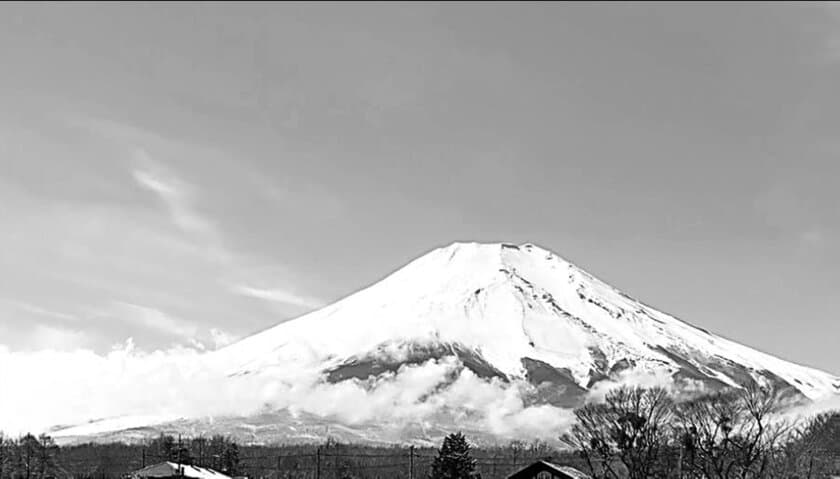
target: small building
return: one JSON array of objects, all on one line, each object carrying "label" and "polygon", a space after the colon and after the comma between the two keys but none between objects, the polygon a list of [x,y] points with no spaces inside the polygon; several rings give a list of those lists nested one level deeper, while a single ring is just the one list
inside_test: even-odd
[{"label": "small building", "polygon": [[589,475],[573,467],[567,466],[561,466],[547,461],[541,460],[523,468],[513,474],[509,475],[507,479],[592,479]]},{"label": "small building", "polygon": [[179,478],[198,479],[233,479],[228,476],[212,469],[175,463],[176,462],[164,462],[148,466],[133,472],[127,476],[131,479],[175,479]]}]

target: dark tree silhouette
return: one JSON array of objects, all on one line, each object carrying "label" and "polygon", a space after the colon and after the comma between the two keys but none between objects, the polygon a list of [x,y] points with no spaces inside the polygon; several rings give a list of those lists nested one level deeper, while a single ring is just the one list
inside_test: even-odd
[{"label": "dark tree silhouette", "polygon": [[660,475],[666,467],[662,460],[668,445],[668,424],[672,416],[672,400],[663,388],[638,388],[622,387],[608,392],[603,403],[589,403],[575,410],[576,422],[571,431],[560,439],[579,452],[586,461],[594,477],[613,479],[644,479]]},{"label": "dark tree silhouette", "polygon": [[776,467],[776,476],[784,478],[810,479],[832,477],[840,474],[840,441],[840,412],[836,411],[822,413],[808,419],[798,427],[789,435],[777,454]]},{"label": "dark tree silhouette", "polygon": [[683,432],[682,441],[684,452],[684,473],[690,478],[733,479],[763,479],[772,475],[772,468],[783,437],[790,427],[782,420],[773,420],[773,413],[779,411],[781,396],[772,389],[751,386],[740,390],[729,390],[706,395],[678,404],[675,425]]},{"label": "dark tree silhouette", "polygon": [[223,450],[221,458],[221,471],[231,476],[239,475],[239,461],[240,463],[239,447],[235,442],[227,441]]},{"label": "dark tree silhouette", "polygon": [[476,461],[471,454],[471,448],[463,434],[459,432],[446,436],[436,458],[435,457],[430,475],[430,479],[471,479],[480,477],[476,471]]}]

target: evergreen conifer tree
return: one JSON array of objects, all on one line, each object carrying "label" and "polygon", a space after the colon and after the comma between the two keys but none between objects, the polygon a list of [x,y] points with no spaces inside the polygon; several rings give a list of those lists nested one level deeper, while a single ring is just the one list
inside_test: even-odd
[{"label": "evergreen conifer tree", "polygon": [[471,448],[463,434],[459,432],[449,435],[445,438],[436,458],[434,459],[430,479],[479,479],[480,475],[476,471],[476,461],[471,455]]}]

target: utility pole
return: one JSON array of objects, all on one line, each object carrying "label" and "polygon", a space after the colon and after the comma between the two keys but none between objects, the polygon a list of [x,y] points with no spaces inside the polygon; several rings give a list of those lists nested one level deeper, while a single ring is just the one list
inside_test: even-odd
[{"label": "utility pole", "polygon": [[684,449],[683,443],[681,441],[680,446],[678,459],[677,466],[677,479],[682,479],[682,469],[683,465]]},{"label": "utility pole", "polygon": [[414,479],[414,464],[415,450],[415,446],[411,445],[409,449],[409,479]]},{"label": "utility pole", "polygon": [[142,449],[141,462],[141,468],[145,468],[146,460],[146,454],[145,445]]},{"label": "utility pole", "polygon": [[319,445],[316,450],[316,479],[320,479],[321,475],[321,448]]},{"label": "utility pole", "polygon": [[178,439],[178,446],[176,455],[177,473],[179,476],[183,476],[183,469],[181,465],[182,457],[182,438],[180,433]]},{"label": "utility pole", "polygon": [[278,455],[276,459],[276,467],[277,479],[280,479],[281,473],[281,455]]}]

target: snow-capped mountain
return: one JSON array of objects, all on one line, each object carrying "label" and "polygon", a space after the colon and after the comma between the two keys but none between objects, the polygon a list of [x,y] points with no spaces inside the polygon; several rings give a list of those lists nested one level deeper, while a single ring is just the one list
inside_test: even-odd
[{"label": "snow-capped mountain", "polygon": [[329,433],[354,441],[430,440],[448,429],[457,428],[491,436],[556,437],[569,411],[602,386],[646,377],[667,382],[674,387],[713,389],[759,382],[787,390],[795,396],[814,400],[840,393],[840,378],[770,356],[696,327],[635,300],[551,252],[534,245],[456,243],[424,255],[375,284],[326,307],[254,335],[208,355],[213,370],[224,371],[224,389],[254,390],[267,406],[258,412],[237,411],[224,417],[183,418],[162,424],[138,426],[117,435],[105,422],[56,432],[64,437],[103,435],[113,439],[166,431],[234,433],[246,440],[309,440]]},{"label": "snow-capped mountain", "polygon": [[319,369],[331,383],[353,378],[362,379],[433,358],[453,356],[480,377],[505,379],[524,378],[536,383],[553,382],[582,393],[597,382],[627,371],[664,372],[678,380],[696,381],[708,386],[738,386],[753,381],[770,382],[797,390],[809,399],[840,392],[840,379],[823,372],[787,362],[723,338],[646,305],[626,295],[551,252],[534,245],[456,243],[428,253],[374,285],[322,309],[249,337],[219,352],[236,375],[268,370]]}]

